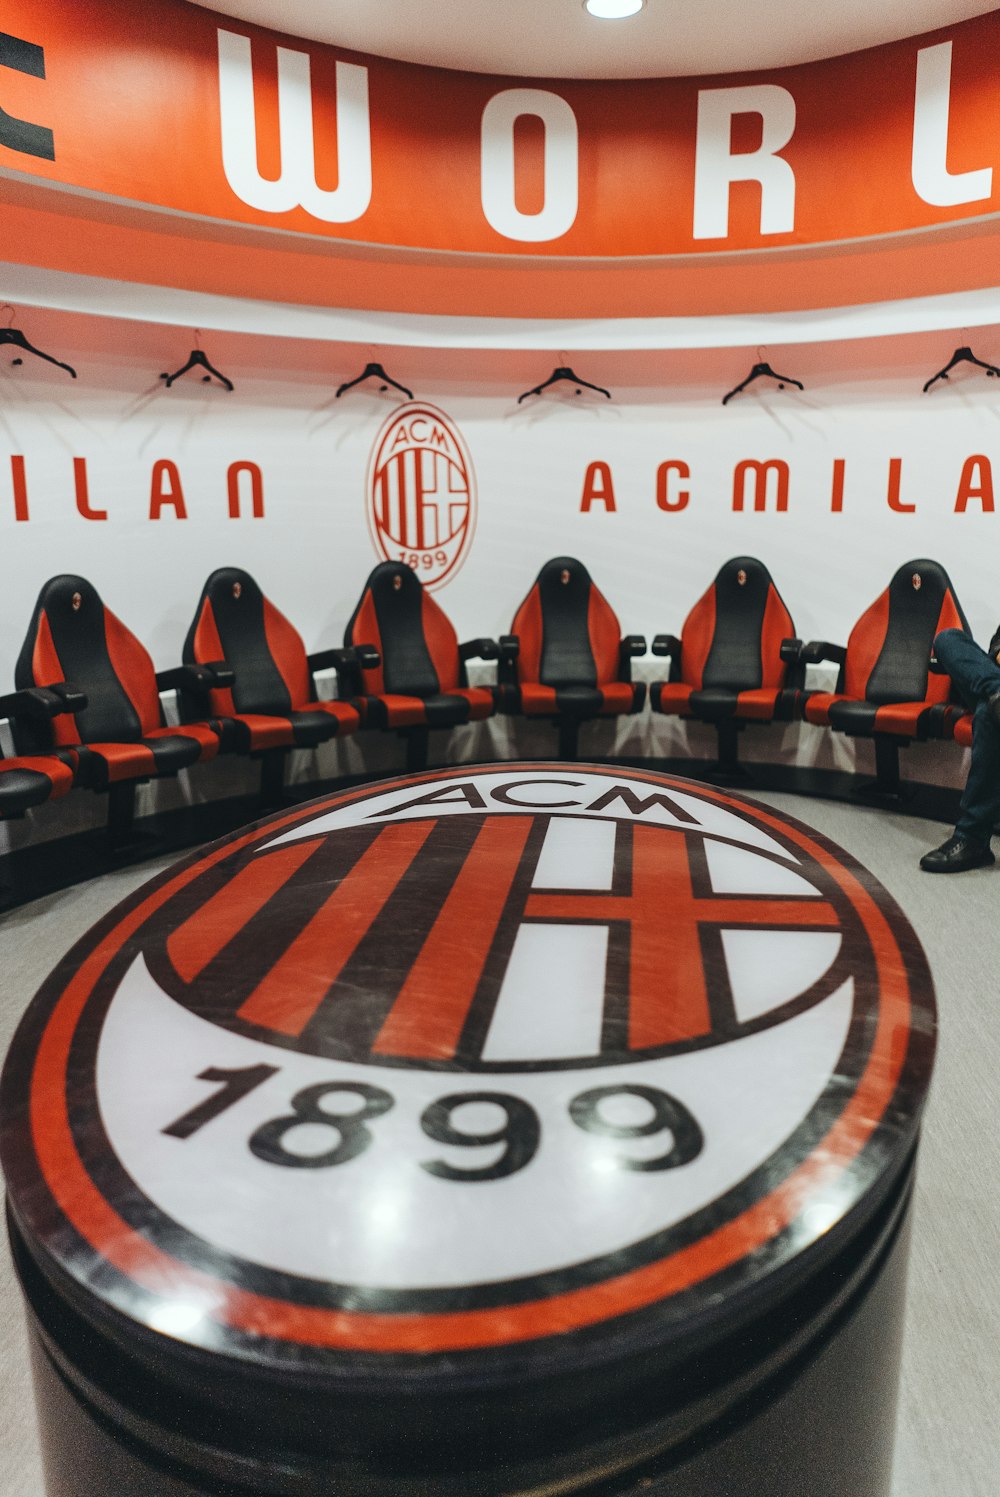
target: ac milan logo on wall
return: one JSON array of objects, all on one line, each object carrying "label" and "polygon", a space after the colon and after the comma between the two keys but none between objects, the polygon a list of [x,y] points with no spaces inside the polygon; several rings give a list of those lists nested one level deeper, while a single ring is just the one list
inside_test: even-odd
[{"label": "ac milan logo on wall", "polygon": [[910,1145],[933,1024],[930,982],[914,933],[871,877],[837,849],[786,817],[690,782],[623,768],[526,764],[452,770],[350,790],[255,826],[169,870],[67,957],[15,1041],[5,1083],[4,1163],[13,1199],[70,1272],[134,1317],[204,1346],[250,1331],[278,1353],[437,1353],[499,1349],[651,1310],[661,1331],[696,1304],[717,1305],[720,1274],[762,1281],[851,1210],[881,1168]]},{"label": "ac milan logo on wall", "polygon": [[458,428],[445,414],[427,403],[415,402],[400,407],[384,425],[375,442],[367,476],[366,490],[368,523],[375,547],[385,560],[401,561],[412,567],[427,588],[434,590],[454,575],[466,557],[473,536],[476,513],[475,479],[470,454]]}]

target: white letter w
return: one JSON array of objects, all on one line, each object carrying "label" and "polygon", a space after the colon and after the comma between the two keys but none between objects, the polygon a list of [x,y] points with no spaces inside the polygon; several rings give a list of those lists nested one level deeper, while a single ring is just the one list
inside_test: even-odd
[{"label": "white letter w", "polygon": [[367,69],[354,64],[336,62],[338,186],[332,190],[322,190],[316,183],[310,55],[278,46],[278,109],[281,170],[277,181],[261,177],[258,166],[251,44],[246,36],[218,30],[222,154],[225,175],[233,191],[245,204],[261,212],[284,213],[300,205],[315,217],[329,223],[351,222],[361,217],[369,206],[372,189],[371,144]]}]

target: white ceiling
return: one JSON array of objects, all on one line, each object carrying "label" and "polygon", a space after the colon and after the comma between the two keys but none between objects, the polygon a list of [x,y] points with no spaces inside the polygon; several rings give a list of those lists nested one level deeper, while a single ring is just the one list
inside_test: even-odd
[{"label": "white ceiling", "polygon": [[999,8],[994,0],[805,0],[648,0],[640,14],[623,21],[597,21],[584,10],[583,0],[192,0],[208,9],[295,35],[368,53],[462,70],[537,77],[658,77],[753,70],[814,60],[921,33]]}]

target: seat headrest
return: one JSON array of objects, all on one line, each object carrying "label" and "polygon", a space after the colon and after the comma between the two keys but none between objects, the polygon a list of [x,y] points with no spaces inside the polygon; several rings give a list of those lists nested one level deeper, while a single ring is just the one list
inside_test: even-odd
[{"label": "seat headrest", "polygon": [[206,581],[202,594],[214,603],[230,603],[243,599],[258,598],[263,596],[259,585],[251,574],[242,569],[234,567],[222,567],[214,571]]}]

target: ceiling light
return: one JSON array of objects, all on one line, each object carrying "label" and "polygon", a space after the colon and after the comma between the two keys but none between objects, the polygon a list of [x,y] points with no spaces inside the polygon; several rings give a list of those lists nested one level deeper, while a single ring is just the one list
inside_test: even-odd
[{"label": "ceiling light", "polygon": [[604,19],[623,19],[635,14],[642,9],[646,0],[585,0],[585,8],[593,16]]}]

